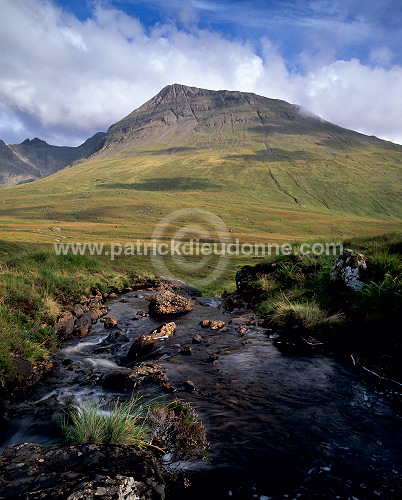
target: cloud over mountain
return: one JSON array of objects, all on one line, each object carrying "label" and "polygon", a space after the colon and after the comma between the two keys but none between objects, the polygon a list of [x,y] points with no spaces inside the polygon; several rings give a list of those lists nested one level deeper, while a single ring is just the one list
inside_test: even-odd
[{"label": "cloud over mountain", "polygon": [[[300,104],[329,120],[343,126],[402,143],[402,101],[399,96],[402,85],[402,67],[390,64],[393,58],[391,49],[380,45],[372,50],[373,64],[362,63],[359,59],[333,60],[323,41],[310,53],[305,50],[299,54],[300,65],[295,69],[269,34],[256,38],[235,37],[197,23],[197,12],[192,3],[181,4],[179,19],[166,17],[165,22],[146,25],[140,19],[96,1],[88,18],[81,19],[52,2],[41,0],[2,0],[1,33],[0,138],[9,143],[18,142],[27,137],[39,136],[51,143],[77,145],[97,130],[104,130],[155,94],[165,85],[178,81],[191,86],[247,91]],[[365,31],[366,23],[352,23],[355,30]],[[214,13],[213,3],[203,6]],[[345,35],[352,37],[357,36],[349,30]]]}]

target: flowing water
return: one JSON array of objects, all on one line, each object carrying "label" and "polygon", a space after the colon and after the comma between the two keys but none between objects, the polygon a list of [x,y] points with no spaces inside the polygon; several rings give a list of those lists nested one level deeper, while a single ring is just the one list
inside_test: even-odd
[{"label": "flowing water", "polygon": [[[229,323],[234,316],[219,308],[220,300],[204,298],[190,313],[177,319],[178,329],[172,338],[164,341],[156,354],[178,392],[166,397],[179,397],[192,402],[208,431],[210,462],[188,464],[187,473],[192,485],[171,495],[175,499],[240,499],[321,498],[360,499],[383,498],[387,495],[382,485],[391,483],[401,475],[402,435],[401,418],[394,410],[394,403],[400,396],[396,391],[363,378],[350,367],[316,352],[302,357],[281,352],[274,345],[274,336],[259,326],[248,326],[244,333],[240,335],[236,321]],[[73,340],[54,356],[59,367],[36,387],[28,401],[8,407],[2,423],[1,440],[3,446],[27,441],[46,444],[60,441],[60,421],[67,406],[92,401],[106,401],[127,395],[122,391],[106,391],[102,386],[102,377],[124,364],[124,358],[133,340],[141,333],[147,333],[161,324],[153,319],[136,314],[138,310],[147,310],[149,292],[130,292],[122,302],[116,300],[109,303],[110,313],[118,319],[118,328],[125,333],[122,341],[115,343],[106,340],[110,332],[100,322],[93,326],[90,335],[81,340]],[[223,332],[200,328],[199,321],[205,319],[225,321],[229,331]],[[159,390],[155,385],[144,385],[142,390],[151,396],[157,395]],[[192,356],[178,353],[183,346],[192,346]],[[201,344],[192,344],[192,338],[199,331],[202,337]],[[186,389],[185,381],[193,381],[196,391]]]}]

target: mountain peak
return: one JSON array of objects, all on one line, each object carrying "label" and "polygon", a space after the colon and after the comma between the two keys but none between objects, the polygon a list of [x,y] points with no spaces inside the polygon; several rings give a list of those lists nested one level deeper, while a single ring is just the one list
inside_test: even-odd
[{"label": "mountain peak", "polygon": [[28,146],[29,146],[48,145],[46,141],[42,140],[37,137],[35,137],[35,138],[31,140],[28,138],[21,143],[21,145]]}]

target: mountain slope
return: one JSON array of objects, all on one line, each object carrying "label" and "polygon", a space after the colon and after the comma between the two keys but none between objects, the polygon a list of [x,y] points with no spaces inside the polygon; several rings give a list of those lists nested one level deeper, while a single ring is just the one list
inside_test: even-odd
[{"label": "mountain slope", "polygon": [[20,144],[7,145],[1,140],[0,149],[0,186],[8,186],[20,183],[32,181],[52,174],[72,163],[86,158],[98,150],[102,145],[102,140],[104,133],[99,132],[78,147],[51,146],[44,141],[37,138],[31,140],[27,139]]},{"label": "mountain slope", "polygon": [[[280,241],[333,236],[337,238],[363,234],[374,234],[400,230],[401,206],[402,146],[339,127],[288,103],[242,92],[212,91],[175,84],[164,88],[159,94],[112,126],[101,140],[99,150],[88,159],[30,184],[3,189],[0,213],[4,231],[16,238],[37,238],[52,242],[54,238],[77,238],[81,241],[124,241],[150,237],[155,226],[165,214],[184,207],[199,207],[219,215],[235,235],[250,241],[269,239]],[[63,229],[62,235],[52,235],[47,232],[55,224]]]},{"label": "mountain slope", "polygon": [[250,196],[260,200],[369,216],[391,218],[400,216],[402,146],[339,127],[284,101],[270,99],[249,93],[224,91],[212,91],[175,84],[165,88],[156,96],[109,129],[104,139],[104,146],[94,157],[103,158],[118,155],[146,158],[155,157],[163,160],[164,168],[160,168],[160,162],[155,162],[154,168],[148,164],[145,174],[137,167],[126,173],[126,181],[140,184],[171,187],[181,183],[202,187],[218,190],[224,185],[233,183],[250,192]]}]

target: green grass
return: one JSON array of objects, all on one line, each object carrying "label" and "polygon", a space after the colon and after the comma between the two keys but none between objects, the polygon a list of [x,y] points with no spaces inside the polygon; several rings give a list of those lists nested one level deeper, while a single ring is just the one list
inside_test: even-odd
[{"label": "green grass", "polygon": [[[221,217],[234,236],[244,241],[302,241],[311,237],[344,238],[360,235],[371,235],[400,230],[401,207],[399,202],[401,173],[400,147],[374,143],[346,145],[341,136],[328,138],[324,129],[318,146],[316,136],[276,133],[273,129],[270,139],[271,158],[268,162],[261,152],[264,148],[260,132],[224,130],[214,139],[200,130],[186,140],[176,152],[168,152],[178,140],[173,134],[162,142],[135,147],[108,157],[91,159],[33,183],[1,189],[0,218],[0,238],[22,242],[89,241],[132,241],[138,238],[149,240],[156,225],[165,215],[184,207],[205,209]],[[51,232],[53,226],[61,227],[61,232]]]},{"label": "green grass", "polygon": [[142,402],[142,397],[137,395],[124,402],[116,401],[108,407],[93,403],[89,403],[80,407],[72,407],[62,423],[62,435],[67,443],[119,444],[128,445],[141,450],[153,449],[156,453],[165,455],[170,454],[170,461],[175,462],[200,458],[207,459],[207,451],[209,444],[206,439],[206,431],[190,403],[177,399],[168,403],[157,402],[153,400]]},{"label": "green grass", "polygon": [[[256,310],[259,315],[266,318],[267,322],[289,333],[313,336],[322,340],[333,340],[340,349],[357,354],[371,366],[382,373],[400,379],[400,358],[402,354],[402,339],[398,327],[402,310],[402,234],[392,233],[373,238],[359,238],[345,242],[345,247],[364,254],[367,258],[367,270],[361,278],[366,285],[358,292],[346,287],[340,280],[330,278],[330,271],[337,257],[331,256],[312,256],[301,259],[296,256],[281,257],[264,261],[248,271],[248,282],[243,285],[242,295]],[[262,286],[265,281],[268,285]]]},{"label": "green grass", "polygon": [[102,408],[98,405],[93,403],[89,403],[81,407],[72,407],[69,412],[69,417],[64,419],[62,426],[62,431],[65,441],[75,443],[112,444],[120,444],[134,446],[135,448],[144,450],[149,447],[149,437],[150,431],[145,421],[147,413],[149,409],[149,404],[140,403],[140,397],[135,397],[125,402],[115,401],[111,407]]},{"label": "green grass", "polygon": [[269,315],[269,320],[274,324],[281,327],[292,330],[296,330],[302,334],[309,333],[314,334],[317,332],[321,335],[335,326],[338,326],[343,323],[345,317],[341,313],[329,315],[319,306],[315,300],[307,301],[309,302],[291,301],[285,296],[283,300],[279,300],[272,303],[272,311]]},{"label": "green grass", "polygon": [[136,276],[132,268],[121,269],[109,261],[102,262],[90,256],[57,256],[51,248],[32,248],[32,244],[22,246],[0,241],[0,385],[4,384],[6,378],[16,372],[16,362],[20,359],[35,363],[44,360],[48,354],[56,348],[58,340],[52,326],[65,305],[77,302],[83,296],[88,296],[96,291],[107,292],[120,290],[129,285]]}]

